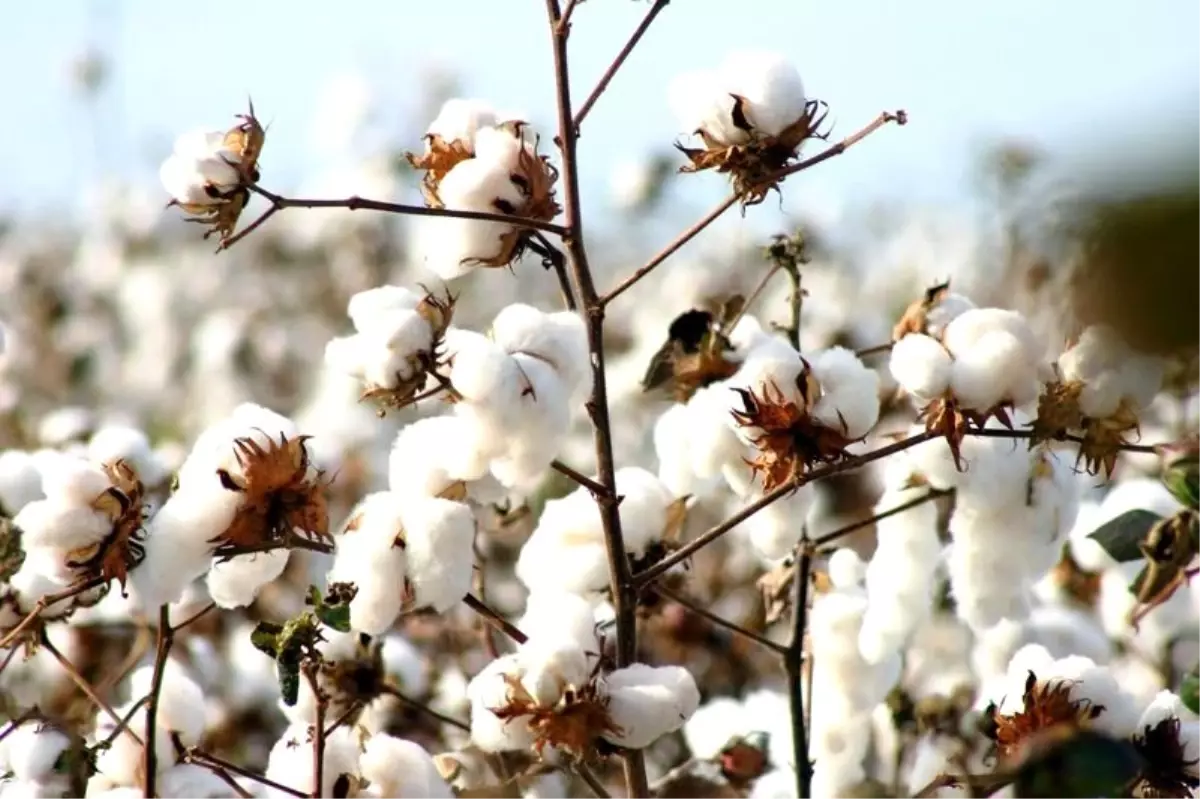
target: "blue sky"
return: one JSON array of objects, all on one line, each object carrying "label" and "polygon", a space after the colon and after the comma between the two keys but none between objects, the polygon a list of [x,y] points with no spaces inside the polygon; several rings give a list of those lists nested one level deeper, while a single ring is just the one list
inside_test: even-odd
[{"label": "blue sky", "polygon": [[[904,107],[912,119],[908,128],[880,133],[851,154],[805,176],[807,193],[835,201],[904,197],[952,202],[966,190],[971,161],[985,143],[1006,135],[1029,139],[1064,157],[1099,147],[1119,136],[1129,146],[1153,146],[1168,130],[1194,127],[1200,111],[1199,5],[1193,0],[1006,0],[999,2],[864,0],[675,0],[661,16],[586,125],[581,146],[585,188],[600,189],[615,161],[671,142],[679,132],[665,104],[665,86],[678,71],[714,64],[730,48],[757,47],[785,52],[798,64],[810,95],[826,100],[843,135],[884,109]],[[198,126],[221,127],[253,96],[261,116],[271,121],[266,183],[283,191],[321,167],[307,142],[320,87],[332,72],[367,72],[395,138],[422,129],[427,119],[412,117],[431,63],[457,70],[466,93],[529,112],[537,122],[553,119],[549,43],[542,0],[351,0],[337,4],[312,0],[206,0],[202,4],[141,0],[63,0],[56,2],[9,4],[0,23],[0,62],[7,124],[0,126],[0,209],[39,213],[73,202],[88,179],[105,173],[152,182],[157,162],[175,133]],[[575,92],[582,98],[646,8],[646,0],[586,0],[577,12],[571,51]],[[68,64],[93,41],[113,58],[111,84],[93,109],[72,94]]]}]

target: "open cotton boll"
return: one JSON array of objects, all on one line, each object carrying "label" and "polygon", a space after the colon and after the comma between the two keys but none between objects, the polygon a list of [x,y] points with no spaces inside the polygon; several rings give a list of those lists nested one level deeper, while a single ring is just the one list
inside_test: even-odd
[{"label": "open cotton boll", "polygon": [[727,464],[740,462],[746,454],[746,444],[729,422],[732,403],[736,396],[727,382],[723,381],[697,390],[686,405],[690,435],[690,452],[696,475],[702,479],[718,478]]},{"label": "open cotton boll", "polygon": [[449,786],[441,776],[431,756],[418,744],[386,734],[374,734],[367,740],[359,760],[359,772],[370,782],[375,796],[384,797],[428,797],[432,799],[448,799],[455,795]]},{"label": "open cotton boll", "polygon": [[47,500],[70,505],[89,505],[111,486],[111,482],[108,476],[100,466],[80,457],[63,457],[56,465],[55,469],[42,472],[42,488]]},{"label": "open cotton boll", "polygon": [[917,333],[909,333],[895,343],[891,350],[889,364],[890,373],[905,390],[919,401],[927,402],[941,395],[949,388],[954,362],[950,355],[940,343],[929,336]]},{"label": "open cotton boll", "polygon": [[505,307],[494,319],[491,329],[492,340],[509,353],[525,353],[545,360],[555,369],[572,392],[580,390],[590,373],[590,362],[587,352],[586,330],[581,316],[573,312],[559,312],[547,314],[531,306],[519,303]]},{"label": "open cotton boll", "polygon": [[167,770],[161,775],[158,786],[160,795],[170,797],[188,797],[196,799],[230,799],[241,796],[232,786],[210,769],[189,763],[180,763]]},{"label": "open cotton boll", "polygon": [[879,419],[879,379],[877,373],[867,368],[853,352],[843,347],[834,347],[818,354],[812,361],[812,371],[822,389],[822,395],[812,410],[813,417],[823,426],[842,432],[847,438],[856,439],[865,436]]},{"label": "open cotton boll", "polygon": [[6,450],[0,454],[0,503],[7,514],[14,515],[30,502],[44,496],[42,489],[42,475],[32,454],[22,450]]},{"label": "open cotton boll", "polygon": [[674,498],[658,478],[651,472],[639,467],[625,467],[616,471],[615,480],[617,494],[622,497],[618,510],[621,518],[625,549],[634,557],[641,557],[650,545],[661,540],[668,523],[667,511]]},{"label": "open cotton boll", "polygon": [[443,104],[438,114],[428,127],[426,136],[440,136],[445,142],[461,141],[472,147],[478,130],[496,125],[498,120],[494,108],[485,101],[471,98],[451,98]]},{"label": "open cotton boll", "polygon": [[459,415],[447,415],[424,418],[406,426],[398,434],[389,456],[388,467],[389,486],[393,492],[407,496],[436,496],[460,481],[474,482],[484,477],[488,467],[487,451],[478,445],[476,433],[478,429],[471,420]]},{"label": "open cotton boll", "polygon": [[682,727],[683,736],[692,755],[699,759],[705,760],[717,757],[732,737],[745,734],[750,731],[745,729],[746,713],[741,702],[731,697],[722,696],[714,698],[699,706]]},{"label": "open cotton boll", "polygon": [[7,770],[17,780],[29,782],[43,782],[53,777],[55,762],[70,744],[70,739],[60,731],[37,722],[25,722],[9,732],[3,742],[3,747],[0,752]]},{"label": "open cotton boll", "polygon": [[728,92],[743,98],[746,119],[758,134],[769,136],[776,136],[804,116],[806,104],[805,92],[801,78],[794,66],[781,55],[755,51],[738,51],[727,56],[721,67],[721,75]]},{"label": "open cotton boll", "polygon": [[347,314],[357,331],[365,331],[375,326],[380,318],[389,316],[398,311],[415,311],[423,298],[403,286],[385,285],[358,292],[351,296],[347,304]]},{"label": "open cotton boll", "polygon": [[49,547],[66,551],[88,546],[101,540],[111,531],[112,523],[106,515],[94,510],[88,504],[68,504],[60,500],[41,499],[27,503],[13,519],[13,524],[22,531],[25,547]]},{"label": "open cotton boll", "polygon": [[520,370],[510,354],[499,345],[484,335],[451,327],[446,336],[446,351],[450,364],[449,378],[455,389],[463,398],[473,402],[485,402],[491,395],[510,392],[520,379]]},{"label": "open cotton boll", "polygon": [[565,639],[573,642],[585,652],[598,652],[600,648],[597,633],[596,609],[592,602],[576,594],[546,589],[531,592],[527,599],[525,612],[517,625],[531,640],[546,641]]},{"label": "open cotton boll", "polygon": [[[423,220],[418,229],[419,246],[423,245],[425,262],[443,279],[450,279],[467,273],[479,262],[496,257],[502,249],[501,238],[514,230],[512,225],[502,222],[444,218]],[[524,200],[520,190],[511,179],[511,166],[490,159],[472,158],[458,163],[443,177],[438,186],[438,195],[447,210],[501,213],[503,208],[518,208]]]},{"label": "open cotton boll", "polygon": [[351,513],[346,532],[339,537],[334,562],[327,576],[327,583],[353,583],[358,590],[350,603],[350,622],[352,629],[372,635],[381,634],[389,628],[402,609],[407,558],[405,549],[394,544],[404,530],[400,496],[389,492],[377,492],[366,497]]},{"label": "open cotton boll", "polygon": [[668,103],[679,122],[683,131],[690,134],[702,131],[718,144],[725,146],[748,143],[751,137],[749,132],[738,127],[734,122],[733,112],[736,101],[729,93],[720,89],[724,78],[715,70],[704,70],[681,74],[672,80],[668,87]]},{"label": "open cotton boll", "polygon": [[951,387],[955,395],[966,407],[985,411],[1007,398],[1017,405],[1026,404],[1037,397],[1037,364],[1030,359],[1030,354],[1018,338],[1006,330],[991,330],[980,336],[970,348],[956,355],[952,372]]},{"label": "open cotton boll", "polygon": [[929,336],[940,337],[949,323],[964,313],[977,307],[970,299],[963,295],[943,291],[933,305],[926,310],[926,321],[925,328]]},{"label": "open cotton boll", "polygon": [[[592,498],[580,488],[567,496],[547,502],[532,534],[522,547],[515,569],[517,577],[532,591],[562,591],[578,594],[603,591],[609,584],[607,558],[599,512]],[[570,568],[563,568],[563,563],[571,563]]]},{"label": "open cotton boll", "polygon": [[471,705],[470,720],[472,742],[485,752],[497,752],[527,749],[532,746],[534,737],[526,718],[501,719],[493,711],[508,705],[509,686],[505,678],[509,675],[520,677],[523,673],[520,660],[520,653],[503,656],[491,662],[470,681],[467,687],[467,696]]},{"label": "open cotton boll", "polygon": [[[165,664],[158,704],[158,724],[177,734],[186,746],[197,745],[205,729],[204,693],[186,672],[184,667],[176,661],[168,660]],[[142,666],[130,675],[130,696],[139,697],[152,693],[154,674],[153,666]]]},{"label": "open cotton boll", "polygon": [[406,502],[401,513],[404,521],[408,579],[411,583],[418,607],[431,607],[438,612],[443,612],[458,603],[470,589],[474,565],[473,545],[476,523],[469,507],[463,504],[438,498]]},{"label": "open cotton boll", "polygon": [[604,680],[609,699],[608,709],[613,722],[620,728],[619,732],[607,732],[602,735],[606,740],[621,746],[636,749],[644,748],[663,735],[678,730],[699,707],[700,696],[693,677],[686,669],[675,666],[654,667],[636,663],[612,672]]},{"label": "open cotton boll", "polygon": [[1038,361],[1043,354],[1044,347],[1023,315],[1014,311],[996,308],[975,308],[963,312],[947,325],[943,333],[942,342],[946,349],[957,359],[978,345],[988,333],[1005,332],[1013,336],[1032,361]]},{"label": "open cotton boll", "polygon": [[[283,733],[270,752],[265,775],[268,779],[309,795],[313,795],[313,777],[314,743],[310,725],[293,723]],[[354,733],[349,726],[344,725],[331,731],[324,739],[322,782],[319,796],[331,796],[334,785],[342,774],[354,774],[358,773],[359,747]],[[282,797],[291,795],[272,788],[271,796]]]},{"label": "open cotton boll", "polygon": [[567,689],[585,684],[591,670],[588,656],[575,641],[563,638],[556,638],[546,641],[531,640],[521,647],[520,656],[523,672],[520,678],[521,686],[539,707],[553,708],[560,700]]},{"label": "open cotton boll", "polygon": [[131,464],[145,485],[153,486],[162,482],[167,476],[167,470],[153,449],[147,436],[142,430],[127,425],[105,425],[94,432],[87,444],[87,458],[95,464],[110,463],[121,458]]},{"label": "open cotton boll", "polygon": [[865,577],[867,567],[856,551],[846,547],[841,547],[834,551],[830,557],[827,568],[830,581],[835,589],[859,589]]},{"label": "open cotton boll", "polygon": [[272,551],[241,555],[226,561],[213,562],[206,579],[209,592],[213,602],[219,607],[227,609],[246,607],[252,604],[262,588],[280,576],[286,568],[290,552],[284,548]]},{"label": "open cotton boll", "polygon": [[1193,777],[1200,776],[1200,718],[1188,708],[1177,694],[1168,690],[1161,690],[1153,699],[1143,712],[1137,722],[1134,735],[1144,736],[1163,722],[1172,719],[1179,720],[1178,739],[1182,746],[1181,759],[1187,766],[1186,771]]}]

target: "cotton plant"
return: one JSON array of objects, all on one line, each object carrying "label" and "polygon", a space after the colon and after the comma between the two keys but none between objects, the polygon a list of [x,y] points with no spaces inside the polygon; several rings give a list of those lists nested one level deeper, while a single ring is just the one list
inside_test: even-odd
[{"label": "cotton plant", "polygon": [[[424,153],[407,155],[413,167],[424,172],[421,187],[427,204],[432,208],[471,212],[549,222],[560,212],[553,192],[558,173],[546,157],[538,154],[538,138],[526,121],[505,118],[482,101],[458,98],[448,100],[426,132]],[[417,231],[426,265],[443,279],[453,279],[480,267],[504,267],[518,259],[529,244],[529,233],[502,219],[442,218],[424,221]]]}]

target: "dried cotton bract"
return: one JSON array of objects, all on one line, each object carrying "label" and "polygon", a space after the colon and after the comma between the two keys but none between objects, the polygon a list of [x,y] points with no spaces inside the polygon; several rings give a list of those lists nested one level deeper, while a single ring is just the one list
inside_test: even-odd
[{"label": "dried cotton bract", "polygon": [[1035,439],[1044,440],[1075,432],[1082,435],[1079,457],[1089,473],[1096,474],[1102,469],[1111,477],[1121,446],[1130,434],[1137,435],[1139,414],[1152,400],[1162,384],[1165,365],[1164,359],[1135,352],[1121,340],[1115,331],[1105,326],[1093,326],[1085,329],[1076,343],[1060,356],[1056,365],[1057,379],[1047,383],[1039,400],[1038,417],[1034,427]]},{"label": "dried cotton bract", "polygon": [[249,185],[256,183],[259,177],[257,164],[265,139],[265,131],[255,116],[252,105],[248,114],[238,116],[243,121],[225,132],[195,131],[181,136],[176,140],[173,152],[160,167],[160,179],[172,199],[169,204],[178,206],[192,216],[188,219],[209,226],[204,238],[217,233],[223,245],[232,237],[239,217],[249,198]]},{"label": "dried cotton bract", "polygon": [[691,161],[680,171],[691,172],[713,169],[731,175],[735,190],[743,194],[746,205],[761,203],[768,191],[778,186],[779,179],[772,175],[786,166],[796,157],[803,142],[812,137],[820,137],[818,130],[824,118],[821,102],[807,100],[801,79],[795,68],[780,56],[768,53],[740,52],[729,56],[718,69],[686,74],[677,78],[671,86],[670,101],[683,126],[702,140],[703,148],[692,148],[676,145]]},{"label": "dried cotton bract", "polygon": [[448,296],[444,299],[428,294],[422,297],[404,288],[388,285],[361,292],[349,299],[348,312],[356,331],[354,335],[332,339],[326,346],[325,361],[329,366],[343,371],[363,383],[363,399],[377,402],[384,407],[401,407],[409,402],[424,383],[430,371],[438,367],[438,354],[453,313],[453,299]]},{"label": "dried cotton bract", "polygon": [[[477,101],[454,99],[447,102],[427,132],[425,153],[407,155],[412,166],[425,172],[421,186],[427,204],[434,208],[505,215],[548,222],[561,211],[553,195],[558,172],[537,150],[538,141],[525,122],[500,120],[492,110]],[[472,267],[501,267],[510,265],[524,253],[529,230],[499,221],[441,218],[424,220],[418,229],[426,261],[439,276],[448,279],[467,273]]]}]

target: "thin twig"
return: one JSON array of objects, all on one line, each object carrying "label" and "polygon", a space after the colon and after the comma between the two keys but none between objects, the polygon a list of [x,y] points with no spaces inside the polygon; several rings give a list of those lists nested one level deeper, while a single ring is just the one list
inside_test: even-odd
[{"label": "thin twig", "polygon": [[171,626],[169,604],[163,604],[159,609],[159,615],[156,644],[156,651],[146,719],[146,743],[144,747],[144,768],[145,774],[144,797],[154,797],[157,765],[156,732],[158,709],[168,657],[174,642],[174,630]]},{"label": "thin twig", "polygon": [[334,553],[334,546],[318,541],[312,540],[300,535],[290,534],[282,540],[267,541],[250,545],[223,545],[213,550],[212,554],[215,559],[226,561],[241,555],[269,552],[284,549],[288,550],[301,549],[326,554]]},{"label": "thin twig", "polygon": [[386,684],[382,688],[383,692],[395,698],[402,703],[442,723],[470,733],[470,723],[445,715],[414,699],[404,694],[394,687]]},{"label": "thin twig", "polygon": [[777,262],[768,269],[742,305],[739,311],[722,325],[722,332],[727,334],[731,332],[748,312],[763,292],[773,276],[781,270],[781,266]]},{"label": "thin twig", "polygon": [[370,210],[412,216],[426,216],[500,222],[519,228],[538,230],[562,236],[565,231],[564,227],[551,222],[499,213],[482,212],[400,204],[368,199],[355,196],[339,199],[290,198],[277,194],[255,184],[246,187],[251,191],[267,199],[271,204],[270,208],[242,231],[229,238],[220,248],[225,249],[265,222],[278,211],[290,208],[344,208],[350,210]]},{"label": "thin twig", "polygon": [[[606,492],[596,497],[606,544],[615,617],[616,666],[629,666],[635,659],[637,648],[637,594],[624,544],[615,485],[615,468],[607,392],[603,336],[604,306],[595,286],[584,241],[577,157],[578,130],[573,117],[567,47],[569,27],[559,25],[562,17],[558,0],[545,0],[552,36],[564,213],[564,244],[585,322],[592,375],[592,391],[586,406],[592,421],[598,480]],[[628,796],[646,797],[649,791],[644,758],[638,749],[624,754],[623,763]]]},{"label": "thin twig", "polygon": [[217,605],[213,602],[209,602],[206,606],[182,622],[172,627],[172,633],[178,632],[194,623],[215,609]]},{"label": "thin twig", "polygon": [[522,645],[529,639],[522,631],[477,597],[472,594],[467,594],[463,600],[464,604],[480,615],[483,619],[517,643]]},{"label": "thin twig", "polygon": [[227,250],[261,226],[275,214],[284,208],[277,204],[272,204],[252,222],[236,233],[228,237],[221,240],[217,248],[217,252]]},{"label": "thin twig", "polygon": [[558,23],[558,27],[564,29],[568,27],[570,22],[570,19],[576,7],[583,0],[567,0]]},{"label": "thin twig", "polygon": [[[630,288],[663,262],[740,200],[742,195],[736,192],[724,200],[702,218],[678,236],[645,264],[602,297],[602,304],[606,305]],[[764,183],[773,183],[789,175],[806,170],[842,153],[889,122],[903,124],[908,120],[903,110],[894,113],[884,112],[864,128],[814,156],[773,173],[764,179]]]},{"label": "thin twig", "polygon": [[15,641],[20,638],[39,617],[41,613],[62,601],[79,595],[108,582],[107,578],[97,577],[55,593],[45,595],[36,601],[31,609],[23,619],[0,639],[0,649],[7,648]]},{"label": "thin twig", "polygon": [[319,799],[323,796],[324,758],[326,738],[325,733],[325,720],[327,705],[327,698],[323,693],[318,683],[316,671],[316,662],[307,659],[302,666],[302,670],[314,696],[316,705],[315,710],[316,715],[315,722],[312,728],[313,742],[312,775],[312,799]]},{"label": "thin twig", "polygon": [[605,487],[599,483],[559,460],[555,459],[551,463],[552,468],[588,490],[595,496],[602,496],[606,491]]},{"label": "thin twig", "polygon": [[894,345],[893,341],[865,348],[856,351],[855,355],[861,359],[872,355],[890,352]]},{"label": "thin twig", "polygon": [[210,771],[221,779],[243,799],[251,799],[254,795],[243,787],[224,769],[212,763],[201,761],[196,761],[195,764]]},{"label": "thin twig", "polygon": [[363,709],[363,704],[357,701],[352,703],[341,715],[325,728],[325,734],[326,738],[342,726],[349,722],[349,720]]},{"label": "thin twig", "polygon": [[[121,717],[94,689],[71,662],[55,647],[43,629],[40,635],[39,645],[49,652],[68,674],[72,681],[96,706],[107,714],[118,725],[122,723]],[[142,740],[130,730],[130,734],[139,745],[143,745]]]},{"label": "thin twig", "polygon": [[[591,93],[583,103],[573,119],[574,135],[579,136],[579,129],[592,108],[606,90],[609,84],[660,12],[669,4],[670,0],[655,0],[624,46],[602,76]],[[564,18],[568,17],[575,2],[569,2]]]},{"label": "thin twig", "polygon": [[183,761],[194,763],[198,765],[215,766],[279,791],[300,799],[307,799],[307,795],[303,792],[277,782],[243,767],[225,760],[201,750],[191,749],[184,753]]},{"label": "thin twig", "polygon": [[694,554],[764,508],[792,492],[802,485],[822,479],[831,475],[849,471],[937,437],[935,433],[925,431],[864,454],[814,469],[807,473],[793,478],[681,547],[651,567],[634,576],[635,585],[644,586]]},{"label": "thin twig", "polygon": [[610,795],[598,778],[584,763],[575,763],[572,768],[575,774],[582,779],[599,799],[610,799]]},{"label": "thin twig", "polygon": [[543,258],[543,268],[554,271],[558,280],[560,292],[565,308],[572,311],[577,310],[577,305],[570,282],[563,253],[555,247],[540,233],[535,231],[531,236],[528,245],[531,251]]},{"label": "thin twig", "polygon": [[790,317],[788,324],[784,329],[788,341],[796,351],[800,352],[800,322],[804,296],[802,284],[802,277],[798,264],[791,263],[781,268],[788,274],[791,285],[791,292],[789,300]]},{"label": "thin twig", "polygon": [[39,716],[41,712],[35,707],[27,709],[14,718],[9,721],[2,732],[0,732],[0,743],[18,728],[26,722]]},{"label": "thin twig", "polygon": [[0,674],[2,674],[12,661],[17,653],[22,650],[20,646],[11,646],[8,650],[2,661],[0,661]]},{"label": "thin twig", "polygon": [[875,524],[880,521],[941,497],[951,494],[953,490],[946,490],[930,489],[927,493],[865,519],[857,521],[815,538],[812,542],[815,547],[820,548],[847,535]]},{"label": "thin twig", "polygon": [[129,728],[129,724],[134,716],[140,709],[144,707],[149,700],[149,695],[147,694],[132,704],[126,712],[124,716],[119,719],[115,727],[100,744],[101,747],[111,745],[124,730],[127,734],[141,746],[145,746],[138,735]]},{"label": "thin twig", "polygon": [[[1034,430],[1018,429],[1012,430],[997,428],[985,428],[983,429],[968,429],[967,434],[973,436],[1018,439],[1030,439],[1034,437]],[[1121,442],[1113,446],[1123,451],[1150,454],[1157,454],[1159,446],[1128,443]],[[1050,440],[1080,444],[1084,443],[1084,437],[1065,433],[1057,436],[1052,436]]]},{"label": "thin twig", "polygon": [[656,584],[650,589],[716,625],[748,639],[778,654],[783,654],[787,651],[787,647],[764,636],[723,618],[660,584]]},{"label": "thin twig", "polygon": [[783,657],[788,680],[789,703],[793,742],[793,754],[796,767],[797,795],[800,799],[807,799],[811,794],[812,767],[810,762],[805,716],[805,705],[801,680],[804,657],[803,651],[807,618],[807,606],[813,548],[805,530],[799,545],[798,565],[795,571],[793,589],[793,624],[791,640]]}]

